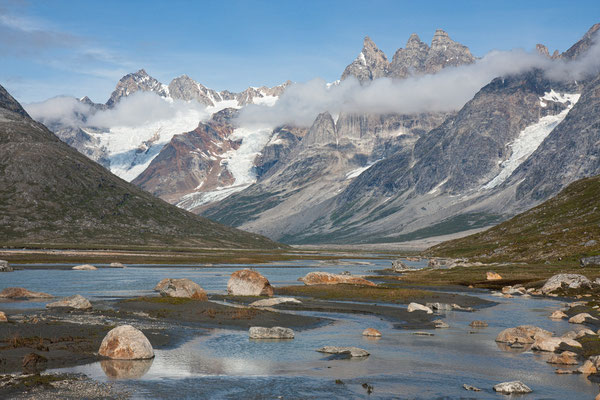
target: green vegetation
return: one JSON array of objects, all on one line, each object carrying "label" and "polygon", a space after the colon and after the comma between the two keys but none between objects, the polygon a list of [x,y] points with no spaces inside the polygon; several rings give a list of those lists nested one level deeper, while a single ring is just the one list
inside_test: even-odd
[{"label": "green vegetation", "polygon": [[186,298],[164,297],[141,297],[123,300],[125,302],[144,302],[158,304],[166,304],[175,305],[186,304],[191,302],[200,301],[194,299]]},{"label": "green vegetation", "polygon": [[560,261],[573,265],[578,263],[581,257],[600,254],[600,175],[574,182],[553,198],[536,207],[484,232],[459,239],[446,242],[432,248],[427,252],[433,255],[457,258],[464,257],[485,262],[502,262],[506,261],[536,263],[548,260],[554,262]]},{"label": "green vegetation", "polygon": [[325,300],[371,301],[394,303],[406,303],[417,300],[420,298],[430,298],[435,294],[431,292],[419,289],[405,288],[377,287],[337,284],[339,285],[288,286],[275,289],[275,293],[279,295],[294,296],[302,296]]}]

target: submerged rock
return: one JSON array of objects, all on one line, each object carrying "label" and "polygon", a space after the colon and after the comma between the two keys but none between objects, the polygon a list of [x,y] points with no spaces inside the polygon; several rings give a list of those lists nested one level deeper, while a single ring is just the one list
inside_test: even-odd
[{"label": "submerged rock", "polygon": [[64,308],[84,310],[91,309],[92,307],[91,303],[84,297],[80,295],[76,294],[62,299],[58,301],[46,304],[46,308]]},{"label": "submerged rock", "polygon": [[488,323],[484,321],[475,320],[470,323],[469,326],[476,328],[481,328],[488,327]]},{"label": "submerged rock", "polygon": [[30,291],[24,288],[18,287],[10,287],[3,289],[0,293],[0,298],[4,298],[17,299],[21,298],[25,299],[30,298],[53,298],[53,296],[49,294],[41,292],[36,292]]},{"label": "submerged rock", "polygon": [[325,346],[315,351],[330,354],[348,354],[352,357],[364,357],[369,356],[370,353],[363,349],[355,347],[347,347],[329,346]]},{"label": "submerged rock", "polygon": [[557,274],[548,279],[541,289],[542,294],[549,294],[559,289],[578,289],[582,287],[591,287],[591,282],[588,278],[583,275],[577,274]]},{"label": "submerged rock", "polygon": [[551,337],[552,333],[548,331],[541,328],[529,325],[524,325],[512,328],[508,328],[500,332],[496,338],[496,342],[509,343],[516,343],[514,342],[525,344],[534,343],[537,339],[545,337]]},{"label": "submerged rock", "polygon": [[432,321],[434,324],[436,329],[437,328],[439,329],[444,328],[449,328],[450,326],[444,321],[440,319]]},{"label": "submerged rock", "polygon": [[249,332],[249,337],[252,339],[294,339],[295,335],[293,330],[288,328],[280,327],[270,327],[272,328],[264,327],[250,327]]},{"label": "submerged rock", "polygon": [[244,269],[232,273],[227,285],[227,290],[230,295],[241,296],[273,296],[273,289],[268,280],[264,276],[257,272],[249,269]]},{"label": "submerged rock", "polygon": [[520,394],[531,393],[532,391],[530,388],[520,381],[513,381],[511,382],[505,382],[498,384],[493,387],[494,391],[505,394]]},{"label": "submerged rock", "polygon": [[154,357],[153,348],[146,336],[139,330],[130,325],[121,325],[108,332],[102,342],[98,353],[103,356],[113,359],[125,359],[129,360],[136,359],[149,359]]},{"label": "submerged rock", "polygon": [[362,333],[363,336],[376,337],[380,337],[382,336],[381,332],[373,328],[366,328]]},{"label": "submerged rock", "polygon": [[263,299],[255,301],[249,304],[250,307],[271,307],[280,304],[288,303],[299,304],[302,302],[294,298],[288,297],[279,297],[277,298]]},{"label": "submerged rock", "polygon": [[329,272],[310,272],[305,277],[297,279],[307,285],[324,285],[347,284],[357,285],[372,286],[377,286],[376,284],[363,278],[359,277],[328,273]]},{"label": "submerged rock", "polygon": [[9,264],[8,262],[4,260],[0,260],[0,272],[12,272],[13,270],[13,269]]},{"label": "submerged rock", "polygon": [[74,270],[97,270],[97,267],[94,266],[89,264],[85,264],[81,265],[75,266],[71,269]]},{"label": "submerged rock", "polygon": [[164,297],[187,298],[206,301],[208,299],[205,291],[201,286],[187,278],[180,279],[170,279],[164,284],[160,290],[160,295]]},{"label": "submerged rock", "polygon": [[470,391],[474,391],[478,392],[482,390],[478,388],[477,387],[465,384],[463,384],[463,388],[466,390]]},{"label": "submerged rock", "polygon": [[427,314],[431,314],[434,312],[429,307],[422,305],[418,303],[411,302],[408,306],[408,309],[407,307],[408,312],[421,311],[423,311],[427,313]]}]

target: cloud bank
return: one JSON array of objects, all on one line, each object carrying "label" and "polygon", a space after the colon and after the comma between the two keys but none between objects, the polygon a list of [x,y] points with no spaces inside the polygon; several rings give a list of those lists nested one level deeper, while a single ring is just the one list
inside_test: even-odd
[{"label": "cloud bank", "polygon": [[289,87],[273,107],[251,105],[242,110],[239,119],[240,125],[257,124],[266,124],[274,126],[285,124],[304,126],[310,126],[318,114],[325,111],[335,114],[342,112],[371,113],[403,113],[407,114],[436,111],[440,112],[458,110],[484,86],[497,77],[513,75],[537,68],[544,70],[548,78],[555,80],[577,80],[600,73],[600,44],[597,40],[584,55],[573,61],[563,60],[551,60],[537,53],[526,52],[522,50],[502,51],[492,51],[474,64],[447,68],[433,75],[424,75],[401,80],[381,78],[362,86],[355,78],[346,79],[337,85],[329,85],[321,79],[316,79]]}]

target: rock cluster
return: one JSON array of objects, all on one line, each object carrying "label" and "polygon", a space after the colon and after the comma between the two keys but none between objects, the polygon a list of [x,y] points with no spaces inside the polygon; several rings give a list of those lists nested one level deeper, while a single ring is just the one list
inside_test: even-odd
[{"label": "rock cluster", "polygon": [[591,281],[586,277],[582,275],[578,274],[557,274],[548,279],[541,289],[542,294],[549,294],[557,290],[562,289],[578,289],[582,287],[591,287]]}]

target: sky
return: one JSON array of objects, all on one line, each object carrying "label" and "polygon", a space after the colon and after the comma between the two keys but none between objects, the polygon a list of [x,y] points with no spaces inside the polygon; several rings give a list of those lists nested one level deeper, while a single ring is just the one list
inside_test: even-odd
[{"label": "sky", "polygon": [[165,84],[183,73],[216,90],[240,91],[249,86],[273,86],[288,80],[305,83],[317,77],[329,82],[339,79],[344,69],[361,51],[363,37],[367,35],[391,58],[396,49],[404,46],[411,32],[417,33],[423,41],[429,42],[436,28],[443,28],[455,40],[467,45],[475,56],[481,57],[493,50],[534,49],[536,42],[547,45],[551,53],[556,49],[564,51],[574,43],[595,23],[600,22],[600,1],[594,1],[447,1],[312,1],[308,0],[264,1],[110,1],[36,1],[0,0],[0,83],[22,103],[41,101],[58,95],[87,96],[97,102],[106,102],[120,77],[141,68]]}]

